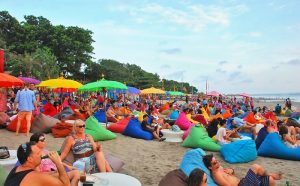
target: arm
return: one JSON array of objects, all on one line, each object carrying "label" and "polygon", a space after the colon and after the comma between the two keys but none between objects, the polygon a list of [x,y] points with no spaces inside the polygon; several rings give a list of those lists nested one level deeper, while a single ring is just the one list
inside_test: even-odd
[{"label": "arm", "polygon": [[[88,134],[87,137],[89,140],[92,146],[94,152],[98,151],[97,150],[97,146],[98,146],[94,141],[91,135]],[[100,147],[100,144],[99,145]]]}]

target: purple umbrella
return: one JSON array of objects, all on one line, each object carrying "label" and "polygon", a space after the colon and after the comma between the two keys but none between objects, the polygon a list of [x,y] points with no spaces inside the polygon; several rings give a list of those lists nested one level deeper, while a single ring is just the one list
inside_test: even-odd
[{"label": "purple umbrella", "polygon": [[36,79],[28,77],[24,77],[20,76],[18,78],[25,82],[26,83],[33,84],[37,85],[35,84],[40,84],[40,81]]}]

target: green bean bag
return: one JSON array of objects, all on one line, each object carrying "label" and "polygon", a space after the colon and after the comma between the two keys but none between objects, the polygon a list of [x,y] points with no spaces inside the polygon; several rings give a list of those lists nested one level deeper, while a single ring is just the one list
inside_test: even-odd
[{"label": "green bean bag", "polygon": [[4,168],[5,167],[0,166],[0,185],[4,185],[4,183],[8,175],[8,174]]},{"label": "green bean bag", "polygon": [[182,146],[184,147],[199,148],[200,148],[211,151],[219,151],[221,147],[217,144],[215,142],[212,138],[209,137],[204,127],[203,128],[200,124],[196,124],[191,130],[188,136],[183,142]]},{"label": "green bean bag", "polygon": [[94,141],[102,141],[115,139],[117,137],[116,134],[104,128],[98,121],[94,116],[90,116],[85,122],[86,127],[85,130],[85,134],[89,134],[93,137]]},{"label": "green bean bag", "polygon": [[164,110],[160,113],[163,115],[167,115],[171,113],[171,110]]}]

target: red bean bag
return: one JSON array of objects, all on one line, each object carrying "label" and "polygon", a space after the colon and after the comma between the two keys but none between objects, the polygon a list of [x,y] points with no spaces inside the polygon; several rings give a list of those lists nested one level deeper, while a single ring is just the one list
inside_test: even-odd
[{"label": "red bean bag", "polygon": [[204,125],[207,125],[207,122],[204,116],[200,114],[198,114],[192,118],[194,120],[199,122]]},{"label": "red bean bag", "polygon": [[252,112],[250,112],[243,120],[252,124],[256,124],[260,122],[254,118],[254,113]]},{"label": "red bean bag", "polygon": [[128,118],[124,118],[124,119],[112,124],[108,127],[108,131],[109,130],[116,133],[123,133],[129,122],[132,118],[130,117],[126,117]]},{"label": "red bean bag", "polygon": [[67,118],[66,120],[75,120],[80,119],[84,121],[88,118],[87,115],[81,113],[75,110],[74,109],[74,114]]},{"label": "red bean bag", "polygon": [[230,118],[233,114],[231,113],[229,109],[228,110],[227,108],[223,114],[223,118],[226,119]]},{"label": "red bean bag", "polygon": [[43,108],[44,112],[42,113],[49,116],[53,116],[57,114],[57,111],[55,107],[49,102],[45,104]]},{"label": "red bean bag", "polygon": [[51,128],[52,133],[55,138],[60,138],[68,136],[72,131],[73,129],[73,124],[62,121],[57,123]]},{"label": "red bean bag", "polygon": [[[11,120],[11,123],[7,126],[7,130],[15,132],[16,130],[18,118],[17,116],[12,122]],[[21,122],[20,128],[19,129],[19,133],[26,133],[27,131],[27,124],[25,116]],[[31,125],[34,119],[33,115],[31,119]]]},{"label": "red bean bag", "polygon": [[272,121],[277,122],[277,118],[272,111],[268,111],[270,112],[265,113],[264,117],[267,119],[271,119]]},{"label": "red bean bag", "polygon": [[161,112],[165,110],[170,110],[169,103],[164,104],[161,108],[160,106],[159,112]]}]

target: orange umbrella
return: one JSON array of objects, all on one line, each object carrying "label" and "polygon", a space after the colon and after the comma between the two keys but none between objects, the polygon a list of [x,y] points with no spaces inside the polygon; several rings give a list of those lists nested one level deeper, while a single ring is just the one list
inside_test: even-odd
[{"label": "orange umbrella", "polygon": [[24,82],[16,77],[3,73],[0,73],[0,87],[5,87],[10,88],[14,86],[20,86],[24,85]]}]

